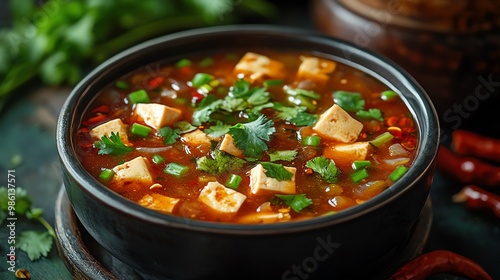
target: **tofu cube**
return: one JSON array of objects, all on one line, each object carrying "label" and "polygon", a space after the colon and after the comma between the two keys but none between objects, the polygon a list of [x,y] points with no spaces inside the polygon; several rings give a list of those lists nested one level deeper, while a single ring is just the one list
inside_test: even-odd
[{"label": "tofu cube", "polygon": [[360,133],[363,128],[363,124],[349,115],[346,111],[336,104],[335,104],[322,114],[319,118],[318,122],[313,126],[313,130],[319,135],[324,138],[341,142],[346,143],[352,143],[356,141]]},{"label": "tofu cube", "polygon": [[100,139],[104,136],[110,137],[111,136],[111,132],[118,133],[119,133],[120,137],[120,138],[124,144],[128,144],[127,128],[125,124],[123,123],[121,119],[115,119],[99,125],[95,127],[89,131],[90,135],[94,138]]},{"label": "tofu cube", "polygon": [[249,75],[248,78],[252,81],[258,80],[263,77],[279,78],[282,76],[282,72],[284,65],[280,62],[271,59],[266,56],[261,55],[251,52],[247,52],[240,60],[233,71],[237,74]]},{"label": "tofu cube", "polygon": [[284,181],[280,181],[274,178],[268,177],[266,175],[264,167],[260,164],[259,164],[250,170],[250,186],[252,194],[257,194],[259,191],[264,190],[274,191],[276,192],[288,194],[294,194],[296,191],[295,180],[296,168],[292,167],[283,167],[290,172],[294,174],[291,180]]},{"label": "tofu cube", "polygon": [[182,135],[181,140],[183,142],[190,146],[194,146],[193,147],[202,145],[209,146],[211,145],[210,138],[203,132],[199,129],[197,129],[193,131]]},{"label": "tofu cube", "polygon": [[244,153],[234,144],[234,140],[232,136],[230,134],[226,134],[224,137],[224,138],[220,144],[219,149],[227,153],[240,158],[244,157]]},{"label": "tofu cube", "polygon": [[115,174],[112,179],[112,183],[118,186],[124,186],[132,184],[148,185],[152,184],[153,180],[148,168],[149,163],[147,158],[139,156],[131,160],[120,165],[114,167],[113,170]]},{"label": "tofu cube", "polygon": [[324,151],[324,156],[330,159],[334,159],[335,161],[340,160],[346,162],[352,163],[353,161],[360,160],[365,160],[371,149],[371,144],[368,142],[357,142],[350,144],[345,144],[341,143],[328,147]]},{"label": "tofu cube", "polygon": [[161,104],[151,103],[137,103],[134,112],[136,116],[137,114],[139,121],[143,122],[147,125],[156,129],[158,129],[164,126],[170,126],[180,119],[182,111],[176,108],[169,107],[165,105]]},{"label": "tofu cube", "polygon": [[336,66],[335,62],[315,57],[301,57],[302,61],[300,65],[297,73],[297,77],[304,80],[309,79],[317,82],[322,84],[326,83],[329,78],[328,74],[332,73],[335,70]]},{"label": "tofu cube", "polygon": [[180,200],[176,198],[169,197],[164,195],[154,193],[150,195],[148,194],[144,195],[138,202],[139,205],[149,208],[153,210],[169,213],[172,213],[172,211],[176,205]]},{"label": "tofu cube", "polygon": [[218,212],[227,214],[236,213],[246,199],[245,195],[234,190],[228,188],[221,184],[217,182],[210,182],[202,189],[197,200]]}]

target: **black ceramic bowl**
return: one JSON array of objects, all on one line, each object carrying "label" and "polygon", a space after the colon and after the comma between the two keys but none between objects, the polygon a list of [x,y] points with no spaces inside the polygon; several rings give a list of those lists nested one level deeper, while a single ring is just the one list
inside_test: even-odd
[{"label": "black ceramic bowl", "polygon": [[[113,255],[145,275],[165,279],[330,279],[365,277],[385,268],[398,259],[413,230],[428,196],[438,144],[439,130],[436,113],[428,97],[419,85],[404,71],[384,58],[341,41],[299,30],[266,26],[224,26],[183,32],[158,38],[136,46],[108,60],[83,79],[73,91],[62,109],[57,128],[57,146],[63,167],[64,183],[70,201],[80,221],[94,239]],[[207,222],[166,215],[144,208],[106,188],[82,168],[76,153],[74,137],[86,107],[98,92],[119,77],[138,68],[167,58],[178,59],[196,53],[255,47],[307,51],[347,64],[373,76],[400,93],[413,114],[419,129],[419,145],[415,161],[407,174],[390,188],[369,201],[333,215],[295,222],[259,225],[242,225]]]}]

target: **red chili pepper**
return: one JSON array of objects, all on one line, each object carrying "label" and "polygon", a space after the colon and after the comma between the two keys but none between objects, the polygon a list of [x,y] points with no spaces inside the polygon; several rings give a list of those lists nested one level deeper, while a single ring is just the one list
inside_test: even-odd
[{"label": "red chili pepper", "polygon": [[157,77],[151,78],[148,82],[148,89],[152,90],[158,87],[164,82],[165,78],[160,76],[161,77]]},{"label": "red chili pepper", "polygon": [[477,263],[461,255],[445,250],[437,250],[417,257],[400,268],[391,276],[390,280],[414,280],[425,279],[435,274],[444,273],[466,277],[473,280],[492,280],[491,276]]},{"label": "red chili pepper", "polygon": [[105,105],[101,105],[101,106],[95,108],[90,112],[95,113],[109,113],[110,109],[109,106]]},{"label": "red chili pepper", "polygon": [[478,159],[471,157],[464,157],[455,154],[443,146],[441,146],[437,156],[437,168],[444,173],[460,182],[464,184],[475,184],[489,187],[500,186],[500,167],[495,166]]},{"label": "red chili pepper", "polygon": [[500,139],[496,139],[480,135],[469,131],[461,130],[457,130],[452,133],[452,149],[457,153],[463,155],[467,155],[479,157],[481,158],[495,161],[500,162]]},{"label": "red chili pepper", "polygon": [[453,201],[458,203],[462,202],[466,203],[467,207],[474,209],[489,209],[500,219],[500,196],[494,194],[486,191],[479,187],[474,185],[469,185],[465,187],[453,197]]},{"label": "red chili pepper", "polygon": [[107,115],[101,114],[98,115],[94,117],[89,118],[86,122],[88,124],[93,124],[103,121],[105,118],[106,120]]},{"label": "red chili pepper", "polygon": [[196,103],[200,102],[204,97],[205,99],[205,95],[201,94],[195,90],[194,89],[191,93],[192,97],[192,103]]}]

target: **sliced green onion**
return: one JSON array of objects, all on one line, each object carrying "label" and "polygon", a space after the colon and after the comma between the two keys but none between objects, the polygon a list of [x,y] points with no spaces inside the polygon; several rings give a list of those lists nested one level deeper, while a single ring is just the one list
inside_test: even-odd
[{"label": "sliced green onion", "polygon": [[320,137],[316,135],[311,135],[313,136],[307,136],[302,139],[302,144],[308,146],[319,146],[321,141],[321,139]]},{"label": "sliced green onion", "polygon": [[206,94],[207,94],[212,90],[214,89],[208,84],[204,84],[199,87],[197,88],[201,91]]},{"label": "sliced green onion", "polygon": [[178,68],[186,67],[191,65],[191,61],[188,59],[185,58],[180,60],[174,65]]},{"label": "sliced green onion", "polygon": [[367,160],[357,160],[352,163],[352,169],[355,170],[359,170],[363,168],[367,167],[371,165],[371,162]]},{"label": "sliced green onion", "polygon": [[395,137],[389,132],[384,132],[384,133],[378,136],[378,137],[371,141],[369,143],[376,147],[379,147],[388,142],[392,140]]},{"label": "sliced green onion", "polygon": [[285,82],[282,80],[265,80],[267,81],[263,81],[265,82],[263,83],[265,87],[267,87],[279,85],[283,84]]},{"label": "sliced green onion", "polygon": [[215,78],[211,75],[206,73],[197,73],[193,78],[191,82],[192,82],[193,87],[199,88],[200,87],[208,83],[214,79]]},{"label": "sliced green onion", "polygon": [[122,80],[120,80],[116,82],[115,85],[118,88],[123,89],[127,89],[129,88],[129,84],[126,82]]},{"label": "sliced green onion", "polygon": [[207,67],[213,64],[214,63],[214,59],[211,57],[208,57],[204,58],[204,59],[200,61],[198,65],[201,67]]},{"label": "sliced green onion", "polygon": [[131,102],[135,104],[136,103],[146,103],[150,102],[150,99],[146,91],[142,89],[137,91],[136,91],[129,94],[128,96]]},{"label": "sliced green onion", "polygon": [[151,131],[151,128],[147,126],[141,124],[135,123],[133,123],[131,130],[132,133],[139,136],[143,137],[147,137]]},{"label": "sliced green onion", "polygon": [[111,180],[115,173],[114,172],[112,169],[103,169],[99,176],[100,179],[106,182],[110,180]]},{"label": "sliced green onion", "polygon": [[388,90],[381,93],[381,99],[385,101],[389,101],[394,99],[394,98],[398,96],[399,95],[395,92],[391,90]]},{"label": "sliced green onion", "polygon": [[189,167],[173,162],[174,163],[170,163],[165,167],[164,171],[167,175],[168,174],[172,175],[176,177],[181,177],[185,175],[186,175],[189,170]]},{"label": "sliced green onion", "polygon": [[227,187],[232,189],[237,190],[242,180],[242,177],[238,175],[234,174],[231,174],[226,183],[226,185]]},{"label": "sliced green onion", "polygon": [[389,176],[389,179],[395,182],[401,178],[408,170],[405,166],[401,165],[397,167],[396,168]]},{"label": "sliced green onion", "polygon": [[364,168],[350,174],[350,176],[354,183],[358,183],[362,180],[368,177],[369,176],[368,172],[366,168]]},{"label": "sliced green onion", "polygon": [[152,156],[152,159],[153,163],[158,164],[160,164],[164,162],[165,160],[165,158],[163,156],[156,154]]}]

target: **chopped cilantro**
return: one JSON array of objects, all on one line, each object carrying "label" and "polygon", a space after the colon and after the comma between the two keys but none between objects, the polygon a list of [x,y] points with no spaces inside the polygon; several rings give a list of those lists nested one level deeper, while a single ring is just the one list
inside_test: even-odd
[{"label": "chopped cilantro", "polygon": [[235,81],[233,86],[230,88],[229,95],[236,98],[240,98],[247,97],[251,94],[250,89],[250,82],[247,81],[243,79],[241,79]]},{"label": "chopped cilantro", "polygon": [[167,145],[170,145],[176,142],[179,137],[180,131],[179,129],[173,129],[169,127],[161,127],[157,132],[160,136],[164,138],[164,142],[163,143]]},{"label": "chopped cilantro", "polygon": [[306,112],[299,112],[297,115],[289,119],[290,122],[298,126],[313,126],[318,120],[318,116],[314,114],[310,114]]},{"label": "chopped cilantro", "polygon": [[382,122],[385,119],[382,117],[382,113],[380,109],[376,109],[372,108],[373,109],[363,110],[359,110],[356,114],[357,116],[361,118],[366,119],[372,118]]},{"label": "chopped cilantro", "polygon": [[321,95],[312,91],[299,88],[292,88],[288,86],[286,86],[285,85],[284,90],[288,95],[297,96],[302,96],[310,98],[315,100],[319,100],[321,96]]},{"label": "chopped cilantro", "polygon": [[194,110],[192,117],[192,121],[193,125],[199,126],[200,125],[204,122],[206,122],[210,121],[210,117],[213,112],[217,110],[223,104],[223,100],[217,100],[215,96],[211,95],[208,95],[200,102],[199,107],[195,112]]},{"label": "chopped cilantro", "polygon": [[298,126],[311,126],[315,124],[318,119],[317,115],[306,113],[307,107],[303,106],[289,107],[283,105],[279,103],[273,103],[273,108],[278,112],[278,116],[280,119],[288,121]]},{"label": "chopped cilantro", "polygon": [[221,104],[220,108],[228,112],[240,111],[245,110],[248,106],[248,104],[246,100],[242,98],[235,98],[230,96],[226,96],[223,101],[222,106]]},{"label": "chopped cilantro", "polygon": [[264,104],[268,102],[270,98],[269,92],[267,92],[266,88],[254,88],[254,89],[251,95],[248,97],[247,102],[252,106],[260,105]]},{"label": "chopped cilantro", "polygon": [[180,134],[191,132],[197,129],[197,127],[193,125],[186,121],[180,121],[174,124],[179,130],[180,132]]},{"label": "chopped cilantro", "polygon": [[294,175],[294,174],[286,169],[285,169],[283,165],[274,163],[266,162],[262,162],[261,164],[265,170],[266,176],[268,177],[277,179],[279,181],[288,181],[292,179]]},{"label": "chopped cilantro", "polygon": [[283,150],[281,151],[276,151],[268,154],[270,157],[270,161],[272,162],[281,160],[284,161],[293,161],[298,152],[294,150]]},{"label": "chopped cilantro", "polygon": [[313,203],[311,199],[306,197],[306,194],[292,194],[288,195],[280,194],[276,194],[274,200],[273,198],[272,204],[283,204],[283,203],[291,207],[295,212],[299,212],[303,210],[305,208]]},{"label": "chopped cilantro", "polygon": [[205,133],[212,138],[215,138],[220,137],[228,133],[229,129],[231,126],[232,125],[227,125],[219,121],[218,121],[216,125],[212,125],[212,126],[204,130],[204,134]]},{"label": "chopped cilantro", "polygon": [[111,133],[110,137],[106,136],[106,135],[101,138],[101,140],[94,142],[94,146],[99,149],[98,154],[101,155],[107,154],[120,155],[128,153],[133,151],[133,148],[131,147],[126,146],[122,141],[119,135],[119,133],[111,132]]},{"label": "chopped cilantro", "polygon": [[340,171],[336,166],[335,162],[324,157],[325,156],[321,156],[310,160],[306,163],[306,167],[310,168],[314,171],[322,176],[325,181],[329,183],[333,183],[337,182],[338,178],[337,177],[340,173]]},{"label": "chopped cilantro", "polygon": [[250,157],[259,158],[268,148],[265,142],[270,140],[270,136],[275,132],[272,121],[267,119],[263,114],[254,121],[245,124],[239,123],[229,129],[229,134],[233,137],[235,144],[246,156]]},{"label": "chopped cilantro", "polygon": [[220,150],[216,150],[213,154],[213,158],[206,156],[197,159],[197,169],[204,171],[211,174],[221,174],[219,173],[234,171],[239,169],[245,164],[244,160],[230,155]]},{"label": "chopped cilantro", "polygon": [[365,101],[362,97],[360,93],[349,92],[343,91],[337,91],[333,93],[334,101],[341,107],[345,110],[348,111],[355,111],[362,110],[364,109]]}]

